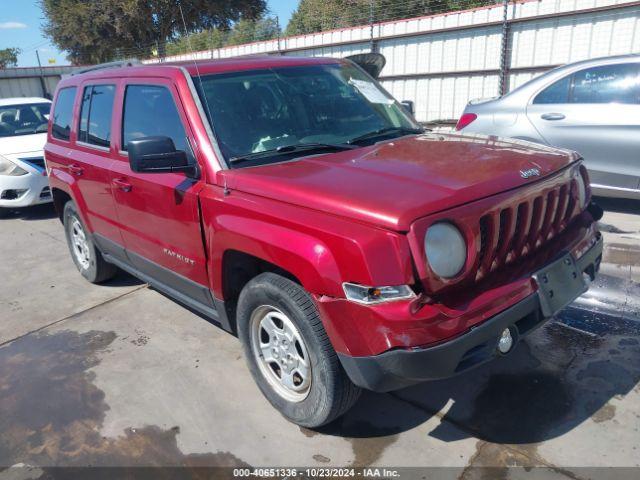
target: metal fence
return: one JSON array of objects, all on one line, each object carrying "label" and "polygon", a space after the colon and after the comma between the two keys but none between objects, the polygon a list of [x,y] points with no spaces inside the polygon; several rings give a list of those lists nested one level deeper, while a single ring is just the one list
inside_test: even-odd
[{"label": "metal fence", "polygon": [[40,97],[51,98],[52,95],[61,77],[72,72],[75,67],[67,66],[49,66],[45,67],[12,68],[0,69],[0,98],[21,97]]},{"label": "metal fence", "polygon": [[640,52],[640,1],[616,0],[534,0],[506,1],[468,9],[462,2],[457,10],[388,21],[367,21],[375,16],[365,9],[355,18],[343,19],[360,25],[265,41],[187,53],[159,59],[154,57],[146,62],[225,58],[259,53],[268,54],[342,57],[356,53],[378,51],[386,57],[387,63],[381,74],[381,82],[398,100],[414,100],[417,120],[428,122],[457,118],[470,99],[497,96],[514,88],[549,69],[570,62],[602,56]]}]

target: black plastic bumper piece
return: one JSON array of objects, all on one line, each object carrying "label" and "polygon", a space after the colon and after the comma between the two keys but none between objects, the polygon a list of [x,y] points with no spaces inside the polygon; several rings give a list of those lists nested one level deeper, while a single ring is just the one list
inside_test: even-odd
[{"label": "black plastic bumper piece", "polygon": [[[497,354],[497,344],[500,336],[506,328],[516,325],[517,330],[512,332],[515,340],[542,323],[544,319],[539,311],[539,298],[534,294],[477,326],[457,338],[432,347],[416,349],[401,349],[391,350],[375,356],[357,357],[339,354],[342,364],[352,381],[357,385],[370,390],[382,392],[394,390],[425,381],[449,377],[487,361]],[[521,333],[517,324],[523,321]]]},{"label": "black plastic bumper piece", "polygon": [[[374,391],[383,392],[395,390],[425,381],[450,377],[484,363],[500,354],[497,349],[498,342],[503,331],[509,327],[514,343],[510,351],[514,350],[519,340],[549,319],[541,314],[539,297],[537,293],[530,296],[452,340],[427,348],[403,349],[394,349],[375,356],[355,357],[338,353],[343,367],[355,385]],[[599,267],[602,253],[602,238],[576,262],[582,271],[594,276]]]}]

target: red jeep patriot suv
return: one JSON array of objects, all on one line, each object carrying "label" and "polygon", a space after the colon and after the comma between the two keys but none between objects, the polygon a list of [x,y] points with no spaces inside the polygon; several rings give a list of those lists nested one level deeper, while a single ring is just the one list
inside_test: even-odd
[{"label": "red jeep patriot suv", "polygon": [[263,394],[287,419],[310,428],[329,423],[353,405],[362,388],[385,392],[422,381],[454,375],[511,350],[515,343],[585,291],[599,268],[603,242],[595,224],[602,212],[591,201],[586,170],[575,153],[492,137],[428,133],[377,82],[351,61],[321,58],[255,57],[197,63],[105,68],[64,78],[57,87],[45,153],[55,205],[64,225],[72,259],[89,282],[104,282],[120,267],[240,336],[249,368]]}]

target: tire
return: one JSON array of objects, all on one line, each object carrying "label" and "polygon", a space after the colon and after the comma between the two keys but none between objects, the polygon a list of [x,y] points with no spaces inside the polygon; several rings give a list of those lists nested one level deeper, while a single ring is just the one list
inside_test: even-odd
[{"label": "tire", "polygon": [[[63,220],[68,248],[69,248],[74,263],[81,274],[91,283],[101,283],[114,277],[118,270],[116,266],[105,261],[101,253],[93,242],[87,230],[78,213],[75,205],[72,201],[68,201],[64,206],[63,215]],[[80,246],[76,241],[82,242],[82,235],[86,244]]]},{"label": "tire", "polygon": [[6,208],[0,207],[0,218],[4,218],[5,217],[9,214],[10,210]]},{"label": "tire", "polygon": [[[274,273],[263,273],[249,281],[242,291],[238,300],[237,317],[238,334],[243,344],[246,360],[252,375],[267,400],[286,418],[298,425],[309,428],[316,428],[331,422],[349,410],[359,397],[361,390],[351,382],[341,365],[321,322],[318,312],[310,296],[302,287],[290,280]],[[282,384],[284,378],[293,379],[291,388]],[[295,340],[289,341],[286,349],[282,345],[287,338]],[[288,330],[294,334],[288,337],[281,335]],[[287,371],[291,372],[292,365],[297,370],[290,376]],[[291,360],[286,352],[293,352]],[[266,331],[272,327],[272,334]],[[263,359],[270,357],[270,363]],[[310,369],[304,366],[306,361]]]}]

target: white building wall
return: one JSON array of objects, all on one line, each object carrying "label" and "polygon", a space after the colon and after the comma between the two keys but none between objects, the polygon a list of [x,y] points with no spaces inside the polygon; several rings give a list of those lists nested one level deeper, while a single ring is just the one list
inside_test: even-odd
[{"label": "white building wall", "polygon": [[[373,26],[373,39],[379,52],[385,56],[387,63],[381,74],[381,82],[398,100],[414,100],[417,120],[428,121],[458,118],[469,99],[498,96],[503,10],[502,4],[488,7],[377,24]],[[554,66],[589,58],[640,52],[640,6],[633,0],[525,0],[509,5],[508,16],[510,23],[508,59],[509,70],[508,87],[512,89]],[[275,54],[342,57],[370,51],[372,29],[367,25],[218,49],[166,58],[172,60],[221,58],[257,54]]]}]

